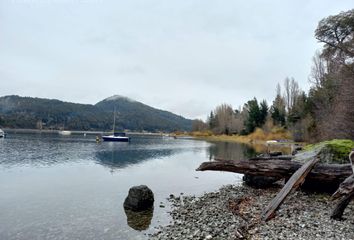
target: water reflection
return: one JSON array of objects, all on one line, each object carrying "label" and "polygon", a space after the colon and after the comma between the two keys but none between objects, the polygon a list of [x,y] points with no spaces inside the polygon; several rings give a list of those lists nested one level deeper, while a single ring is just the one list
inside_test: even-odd
[{"label": "water reflection", "polygon": [[112,149],[108,150],[96,152],[96,161],[97,163],[112,169],[117,169],[124,168],[128,166],[152,159],[154,159],[169,156],[173,154],[178,152],[177,150],[169,149]]},{"label": "water reflection", "polygon": [[135,136],[133,143],[101,143],[97,144],[93,136],[86,137],[75,135],[65,136],[61,136],[54,134],[15,134],[0,142],[0,167],[9,168],[21,166],[39,167],[63,164],[71,164],[77,162],[83,162],[92,161],[106,167],[113,169],[118,169],[127,167],[130,165],[137,164],[150,159],[166,157],[187,150],[186,145],[176,141],[162,141],[158,137],[150,138]]},{"label": "water reflection", "polygon": [[210,146],[209,149],[209,160],[212,160],[216,158],[228,160],[239,159],[246,159],[252,157],[254,157],[257,153],[254,149],[247,145],[243,144],[234,143],[228,142],[216,142]]},{"label": "water reflection", "polygon": [[127,217],[127,222],[128,226],[135,230],[140,231],[147,230],[149,227],[150,226],[153,215],[153,208],[144,211],[138,212],[137,212],[124,208],[124,211]]},{"label": "water reflection", "polygon": [[231,160],[235,160],[246,159],[254,157],[259,153],[280,152],[284,155],[291,155],[293,150],[292,143],[287,143],[267,144],[269,145],[263,144],[256,144],[250,145],[237,143],[227,142],[214,142],[209,148],[209,160],[212,160],[216,158],[220,159]]},{"label": "water reflection", "polygon": [[[166,224],[171,220],[166,214],[167,209],[156,207],[152,210],[141,213],[137,213],[125,210],[122,206],[126,193],[131,186],[145,183],[153,188],[156,202],[165,201],[166,197],[171,193],[201,194],[206,191],[213,191],[225,184],[233,183],[240,178],[234,174],[211,172],[196,172],[195,169],[203,162],[215,156],[235,158],[242,157],[250,151],[233,144],[216,143],[212,144],[202,141],[176,139],[168,140],[157,137],[145,137],[135,136],[130,144],[122,144],[96,143],[93,135],[85,137],[73,135],[64,137],[53,134],[14,134],[0,143],[0,239],[16,240],[39,239],[105,239],[109,240],[118,239],[145,239],[146,230],[153,229],[161,224]],[[109,174],[110,169],[119,169],[120,174]]]},{"label": "water reflection", "polygon": [[9,168],[23,166],[39,167],[57,165],[67,163],[72,163],[84,160],[90,159],[91,153],[95,147],[94,142],[89,140],[71,137],[72,138],[63,139],[53,134],[18,134],[14,135],[11,135],[3,141],[0,142],[0,166],[2,167]]}]

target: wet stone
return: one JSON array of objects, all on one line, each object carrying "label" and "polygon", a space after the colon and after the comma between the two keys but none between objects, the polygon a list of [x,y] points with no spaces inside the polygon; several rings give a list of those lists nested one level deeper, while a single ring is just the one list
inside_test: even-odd
[{"label": "wet stone", "polygon": [[124,202],[124,208],[127,209],[134,211],[144,211],[152,208],[153,206],[154,200],[154,196],[152,190],[145,185],[141,185],[139,186],[135,186],[129,189],[129,193]]}]

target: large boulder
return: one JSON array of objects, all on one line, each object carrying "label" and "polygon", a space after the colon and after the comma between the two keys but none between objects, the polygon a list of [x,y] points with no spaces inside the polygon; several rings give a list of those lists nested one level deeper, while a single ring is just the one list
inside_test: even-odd
[{"label": "large boulder", "polygon": [[150,188],[149,188],[145,185],[141,185],[139,186],[135,186],[130,188],[128,195],[125,200],[124,203],[124,208],[127,209],[134,211],[143,211],[148,209],[152,209],[154,201],[154,197],[153,193]]}]

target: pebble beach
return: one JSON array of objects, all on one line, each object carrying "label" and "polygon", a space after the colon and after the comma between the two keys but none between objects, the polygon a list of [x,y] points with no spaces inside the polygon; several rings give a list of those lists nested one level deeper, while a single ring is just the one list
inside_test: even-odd
[{"label": "pebble beach", "polygon": [[330,219],[330,215],[334,205],[329,194],[304,192],[300,190],[290,194],[278,210],[275,217],[269,221],[265,222],[260,220],[262,211],[277,193],[280,188],[256,189],[247,186],[235,185],[227,185],[215,192],[207,193],[199,197],[193,196],[170,196],[168,200],[172,203],[173,207],[170,213],[173,220],[169,225],[159,227],[156,232],[150,235],[149,239],[157,240],[172,239],[253,239],[251,240],[265,239],[354,239],[354,204],[350,203],[344,213],[343,220],[339,221]]}]

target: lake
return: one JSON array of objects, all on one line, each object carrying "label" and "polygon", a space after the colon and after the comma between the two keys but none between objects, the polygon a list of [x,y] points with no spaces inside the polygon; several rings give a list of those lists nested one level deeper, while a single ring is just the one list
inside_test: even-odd
[{"label": "lake", "polygon": [[[190,139],[175,139],[167,137],[133,135],[130,143],[95,142],[95,135],[79,135],[61,136],[57,134],[20,134],[10,133],[7,138],[0,140],[0,239],[12,240],[59,239],[144,239],[160,225],[167,225],[171,220],[168,213],[170,206],[167,200],[170,194],[178,195],[200,195],[207,191],[214,191],[224,185],[241,183],[242,175],[222,172],[196,172],[195,170],[203,161],[209,161],[215,157],[229,158],[244,158],[256,154],[252,149],[244,145],[232,143],[212,143]],[[149,186],[154,193],[155,199],[154,210],[143,217],[124,213],[123,203],[130,187],[143,184]],[[143,222],[135,221],[145,219]]]}]

